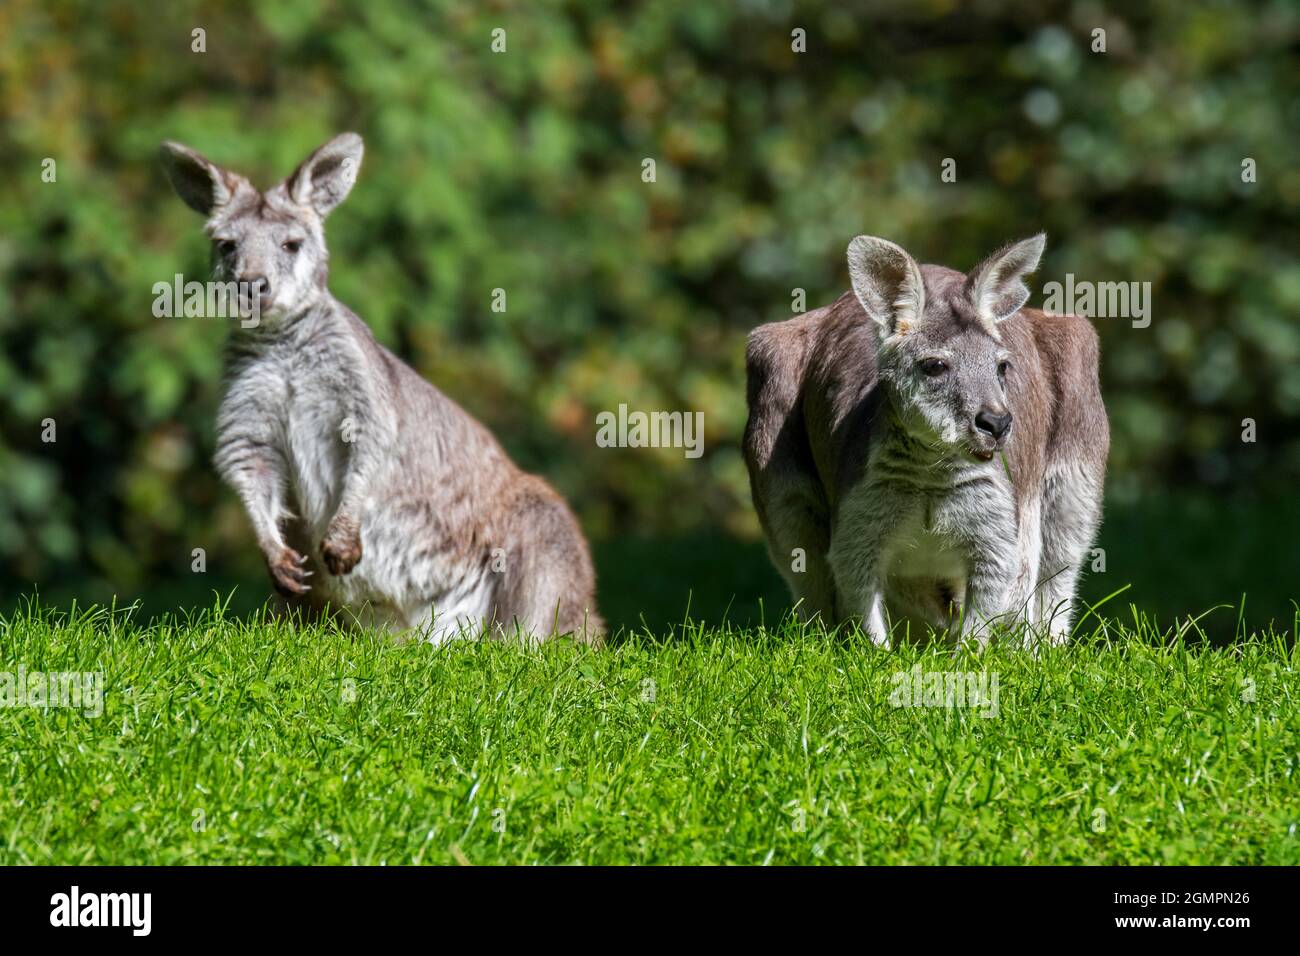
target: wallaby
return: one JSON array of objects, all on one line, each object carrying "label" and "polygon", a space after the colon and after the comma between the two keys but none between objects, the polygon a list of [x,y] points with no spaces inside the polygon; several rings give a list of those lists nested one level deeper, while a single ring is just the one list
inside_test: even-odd
[{"label": "wallaby", "polygon": [[542,480],[519,470],[487,429],[376,341],[366,324],[329,293],[323,220],[351,192],[364,154],[362,138],[345,132],[317,149],[284,181],[265,193],[186,146],[169,141],[161,147],[162,164],[181,199],[207,218],[205,233],[211,238],[213,279],[252,289],[261,311],[256,323],[242,323],[229,339],[217,426],[216,468],[243,501],[275,586],[293,606],[310,613],[342,608],[359,623],[417,632],[437,644],[465,630],[523,634],[532,639],[567,633],[584,642],[600,643],[603,626],[594,605],[594,572],[586,541],[564,500]]},{"label": "wallaby", "polygon": [[1099,525],[1109,428],[1098,382],[1098,339],[1088,319],[1024,309],[1030,293],[1022,278],[1036,269],[1046,240],[1042,234],[1002,248],[968,274],[917,262],[898,245],[869,235],[855,238],[847,250],[852,289],[832,305],[754,330],[747,346],[748,423],[743,443],[753,496],[773,561],[791,588],[802,616],[833,624],[858,619],[874,642],[887,648],[891,639],[927,641],[935,631],[944,641],[988,643],[993,620],[1019,626],[1027,645],[1045,636],[1054,645],[1069,640],[1076,582]]}]

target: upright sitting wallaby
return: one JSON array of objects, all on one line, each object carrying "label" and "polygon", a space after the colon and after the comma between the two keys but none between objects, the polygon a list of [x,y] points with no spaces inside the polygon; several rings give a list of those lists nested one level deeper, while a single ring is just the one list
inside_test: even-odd
[{"label": "upright sitting wallaby", "polygon": [[819,614],[827,624],[858,618],[875,643],[888,647],[890,638],[927,640],[932,629],[947,639],[988,643],[990,622],[1027,623],[1024,641],[1067,641],[1077,579],[1099,524],[1109,430],[1098,382],[1098,340],[1086,318],[1050,315],[1023,307],[1030,295],[1022,277],[1036,270],[1046,239],[1039,235],[1000,250],[967,275],[936,265],[921,265],[891,241],[864,236],[852,240],[847,253],[853,291],[829,306],[754,330],[747,348],[749,418],[744,443],[753,497],[773,558],[808,618]]},{"label": "upright sitting wallaby", "polygon": [[418,631],[437,644],[465,629],[522,632],[533,639],[568,633],[585,642],[599,643],[603,627],[594,606],[594,572],[585,539],[563,499],[541,479],[519,471],[489,431],[377,342],[367,326],[327,290],[327,251],[321,222],[353,189],[364,147],[358,135],[346,132],[315,150],[287,180],[265,192],[177,142],[162,145],[161,160],[176,191],[187,204],[207,217],[205,231],[212,241],[213,278],[253,289],[261,312],[256,324],[242,322],[229,341],[217,428],[216,468],[244,502],[275,586],[293,605],[316,613],[328,607],[346,609],[361,623]]}]

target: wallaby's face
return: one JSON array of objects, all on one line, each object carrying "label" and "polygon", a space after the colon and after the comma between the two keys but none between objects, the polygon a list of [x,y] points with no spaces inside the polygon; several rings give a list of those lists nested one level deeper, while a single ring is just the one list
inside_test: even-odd
[{"label": "wallaby's face", "polygon": [[1012,357],[999,340],[997,324],[1019,311],[1029,296],[1022,277],[1036,268],[1045,241],[1041,235],[1000,250],[966,276],[940,267],[921,267],[900,247],[875,237],[857,237],[849,247],[849,263],[855,294],[877,327],[879,346],[877,357],[878,373],[898,422],[910,436],[941,453],[988,461],[1000,450],[1012,431],[1013,419],[1007,403],[1007,379],[1012,373]]},{"label": "wallaby's face", "polygon": [[[214,280],[247,283],[240,289],[258,297],[259,315],[273,326],[312,307],[326,289],[328,257],[323,228],[324,217],[346,197],[356,179],[364,148],[358,135],[345,132],[316,150],[290,177],[270,190],[259,192],[246,178],[215,165],[193,150],[178,143],[164,143],[161,153],[163,164],[178,194],[187,204],[207,217],[205,232],[212,241],[212,271]],[[240,303],[246,314],[251,308],[251,301]]]},{"label": "wallaby's face", "polygon": [[1008,415],[1006,403],[1006,378],[1010,365],[1010,353],[975,321],[964,322],[949,303],[930,307],[919,328],[910,335],[894,336],[884,342],[878,358],[880,376],[886,384],[901,422],[910,434],[929,445],[950,448],[964,446],[977,458],[987,458],[1000,448],[1009,431],[1001,429],[1000,421]]},{"label": "wallaby's face", "polygon": [[219,281],[236,280],[258,290],[261,315],[273,320],[297,313],[313,304],[325,286],[328,256],[320,220],[310,208],[294,204],[278,189],[262,194],[250,188],[237,195],[233,202],[207,221],[205,231],[212,241],[212,277]]}]

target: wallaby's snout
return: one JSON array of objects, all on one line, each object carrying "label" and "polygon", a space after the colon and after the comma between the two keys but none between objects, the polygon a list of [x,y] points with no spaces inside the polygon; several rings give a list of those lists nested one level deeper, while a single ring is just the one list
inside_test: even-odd
[{"label": "wallaby's snout", "polygon": [[983,408],[975,415],[974,424],[976,438],[980,440],[980,445],[977,449],[977,456],[983,458],[991,458],[994,452],[1001,449],[1012,426],[1013,415],[1004,408]]},{"label": "wallaby's snout", "polygon": [[1010,429],[1012,422],[1012,415],[1004,410],[994,410],[984,409],[977,414],[975,421],[977,429],[990,435],[995,439],[999,440],[1003,438]]},{"label": "wallaby's snout", "polygon": [[241,295],[246,311],[251,309],[252,304],[255,300],[260,311],[269,311],[272,306],[274,299],[272,286],[270,281],[265,275],[244,273],[239,276],[238,280],[241,285]]}]

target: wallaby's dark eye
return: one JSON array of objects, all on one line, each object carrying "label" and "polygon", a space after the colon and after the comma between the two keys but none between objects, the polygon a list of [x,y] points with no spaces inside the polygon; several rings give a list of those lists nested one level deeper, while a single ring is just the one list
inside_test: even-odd
[{"label": "wallaby's dark eye", "polygon": [[235,252],[237,245],[235,241],[231,240],[219,240],[217,245],[218,252],[223,256],[229,256]]},{"label": "wallaby's dark eye", "polygon": [[948,371],[948,365],[945,361],[938,359],[932,358],[923,360],[919,364],[921,371],[927,376],[932,377],[936,377],[941,375]]},{"label": "wallaby's dark eye", "polygon": [[1005,360],[999,362],[997,369],[998,378],[1004,378],[1010,367],[1010,362]]},{"label": "wallaby's dark eye", "polygon": [[282,243],[282,248],[287,252],[291,254],[296,254],[299,250],[302,244],[302,240],[290,240]]}]

